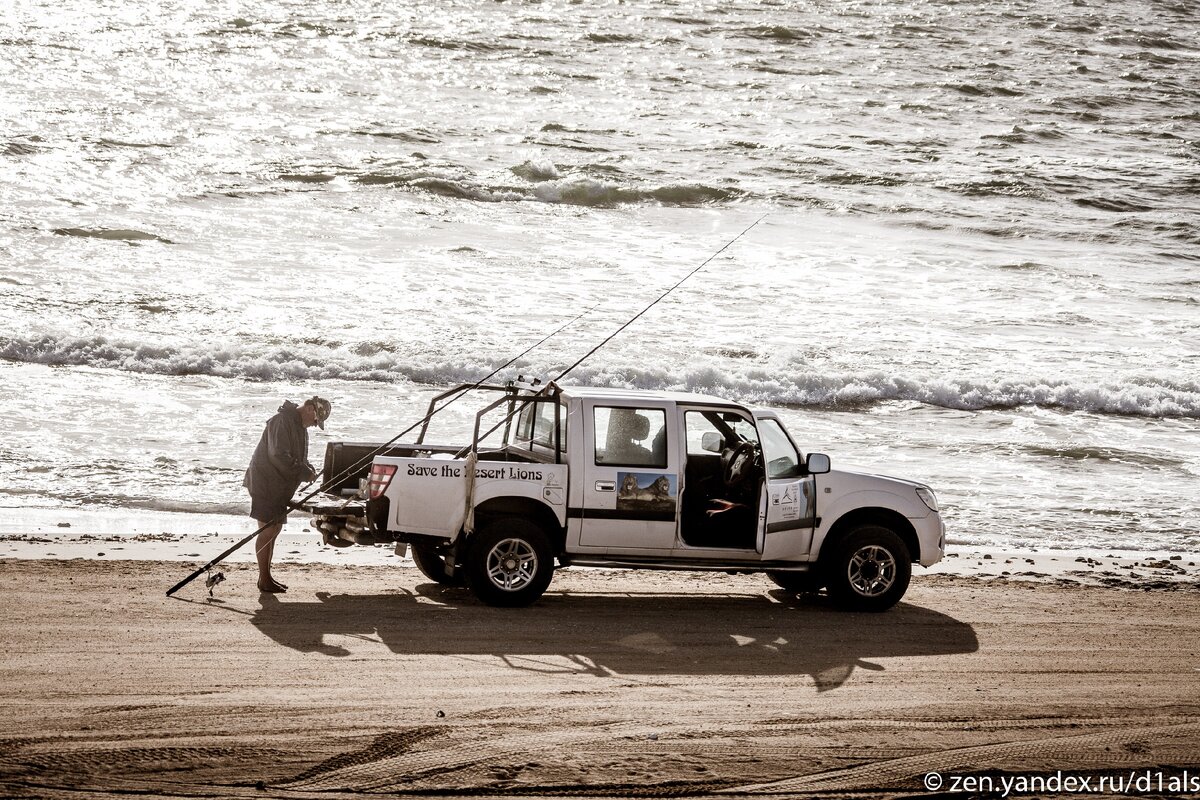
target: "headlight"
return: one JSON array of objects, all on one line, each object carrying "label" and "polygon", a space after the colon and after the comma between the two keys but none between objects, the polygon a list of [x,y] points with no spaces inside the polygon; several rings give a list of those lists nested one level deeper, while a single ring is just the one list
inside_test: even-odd
[{"label": "headlight", "polygon": [[939,511],[937,500],[932,490],[926,487],[917,487],[915,491],[917,495],[930,510],[935,512]]}]

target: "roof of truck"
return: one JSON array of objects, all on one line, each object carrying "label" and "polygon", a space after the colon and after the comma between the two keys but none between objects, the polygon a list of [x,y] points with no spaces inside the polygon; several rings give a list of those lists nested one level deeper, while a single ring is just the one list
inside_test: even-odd
[{"label": "roof of truck", "polygon": [[748,409],[747,405],[716,396],[686,392],[598,387],[562,386],[562,393],[565,398],[600,399],[621,401],[632,400],[644,400],[690,404],[720,405]]}]

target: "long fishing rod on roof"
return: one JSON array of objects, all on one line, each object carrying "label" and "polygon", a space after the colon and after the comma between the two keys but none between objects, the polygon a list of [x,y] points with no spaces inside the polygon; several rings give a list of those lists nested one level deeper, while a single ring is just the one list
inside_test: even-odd
[{"label": "long fishing rod on roof", "polygon": [[478,437],[470,445],[455,454],[456,459],[475,450],[479,442],[485,439],[518,414],[537,397],[553,390],[561,380],[646,313],[710,263],[719,255],[739,240],[769,215],[765,213],[731,239],[701,263],[664,291],[656,298],[620,326],[576,361],[566,368],[528,399],[515,407],[493,427]]}]

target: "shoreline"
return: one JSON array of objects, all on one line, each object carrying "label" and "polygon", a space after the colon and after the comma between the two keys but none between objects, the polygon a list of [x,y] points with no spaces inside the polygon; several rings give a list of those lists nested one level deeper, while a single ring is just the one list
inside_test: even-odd
[{"label": "shoreline", "polygon": [[[128,509],[16,508],[0,520],[0,561],[61,560],[184,562],[195,567],[181,567],[180,572],[202,565],[256,529],[253,520],[243,516]],[[930,575],[947,575],[969,579],[1114,587],[1138,590],[1200,589],[1200,554],[1161,550],[1120,550],[1089,548],[1020,548],[955,545],[952,541],[943,560],[931,567],[913,566],[913,585]],[[398,556],[386,545],[339,548],[325,546],[304,513],[293,511],[275,547],[275,564],[285,569],[291,565],[318,565],[366,567],[414,566],[410,555]],[[227,558],[227,565],[253,563],[252,542]],[[177,533],[180,528],[195,532]]]},{"label": "shoreline", "polygon": [[[929,576],[948,576],[970,580],[1044,583],[1065,586],[1104,586],[1135,590],[1200,590],[1200,557],[1162,551],[1131,553],[1122,551],[1041,549],[1024,551],[995,548],[965,548],[948,552],[943,560],[929,568],[913,565],[913,586]],[[47,561],[144,562],[178,564],[181,575],[202,565],[254,530],[250,528],[236,534],[181,535],[168,533],[92,534],[63,529],[26,534],[0,532],[0,562]],[[283,572],[294,566],[395,567],[415,568],[410,555],[397,556],[393,548],[385,545],[338,548],[324,546],[317,533],[292,526],[283,531],[276,543],[274,564]],[[254,562],[252,541],[228,557],[222,564],[247,565]],[[587,570],[629,574],[633,584],[645,570],[569,567],[571,571]]]}]

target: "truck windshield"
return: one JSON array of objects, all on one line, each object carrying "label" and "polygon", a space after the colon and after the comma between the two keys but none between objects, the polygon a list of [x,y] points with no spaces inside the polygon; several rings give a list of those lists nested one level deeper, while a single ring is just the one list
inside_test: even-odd
[{"label": "truck windshield", "polygon": [[799,477],[802,473],[799,454],[787,436],[779,422],[773,419],[762,419],[759,425],[759,430],[762,436],[762,446],[768,479]]}]

